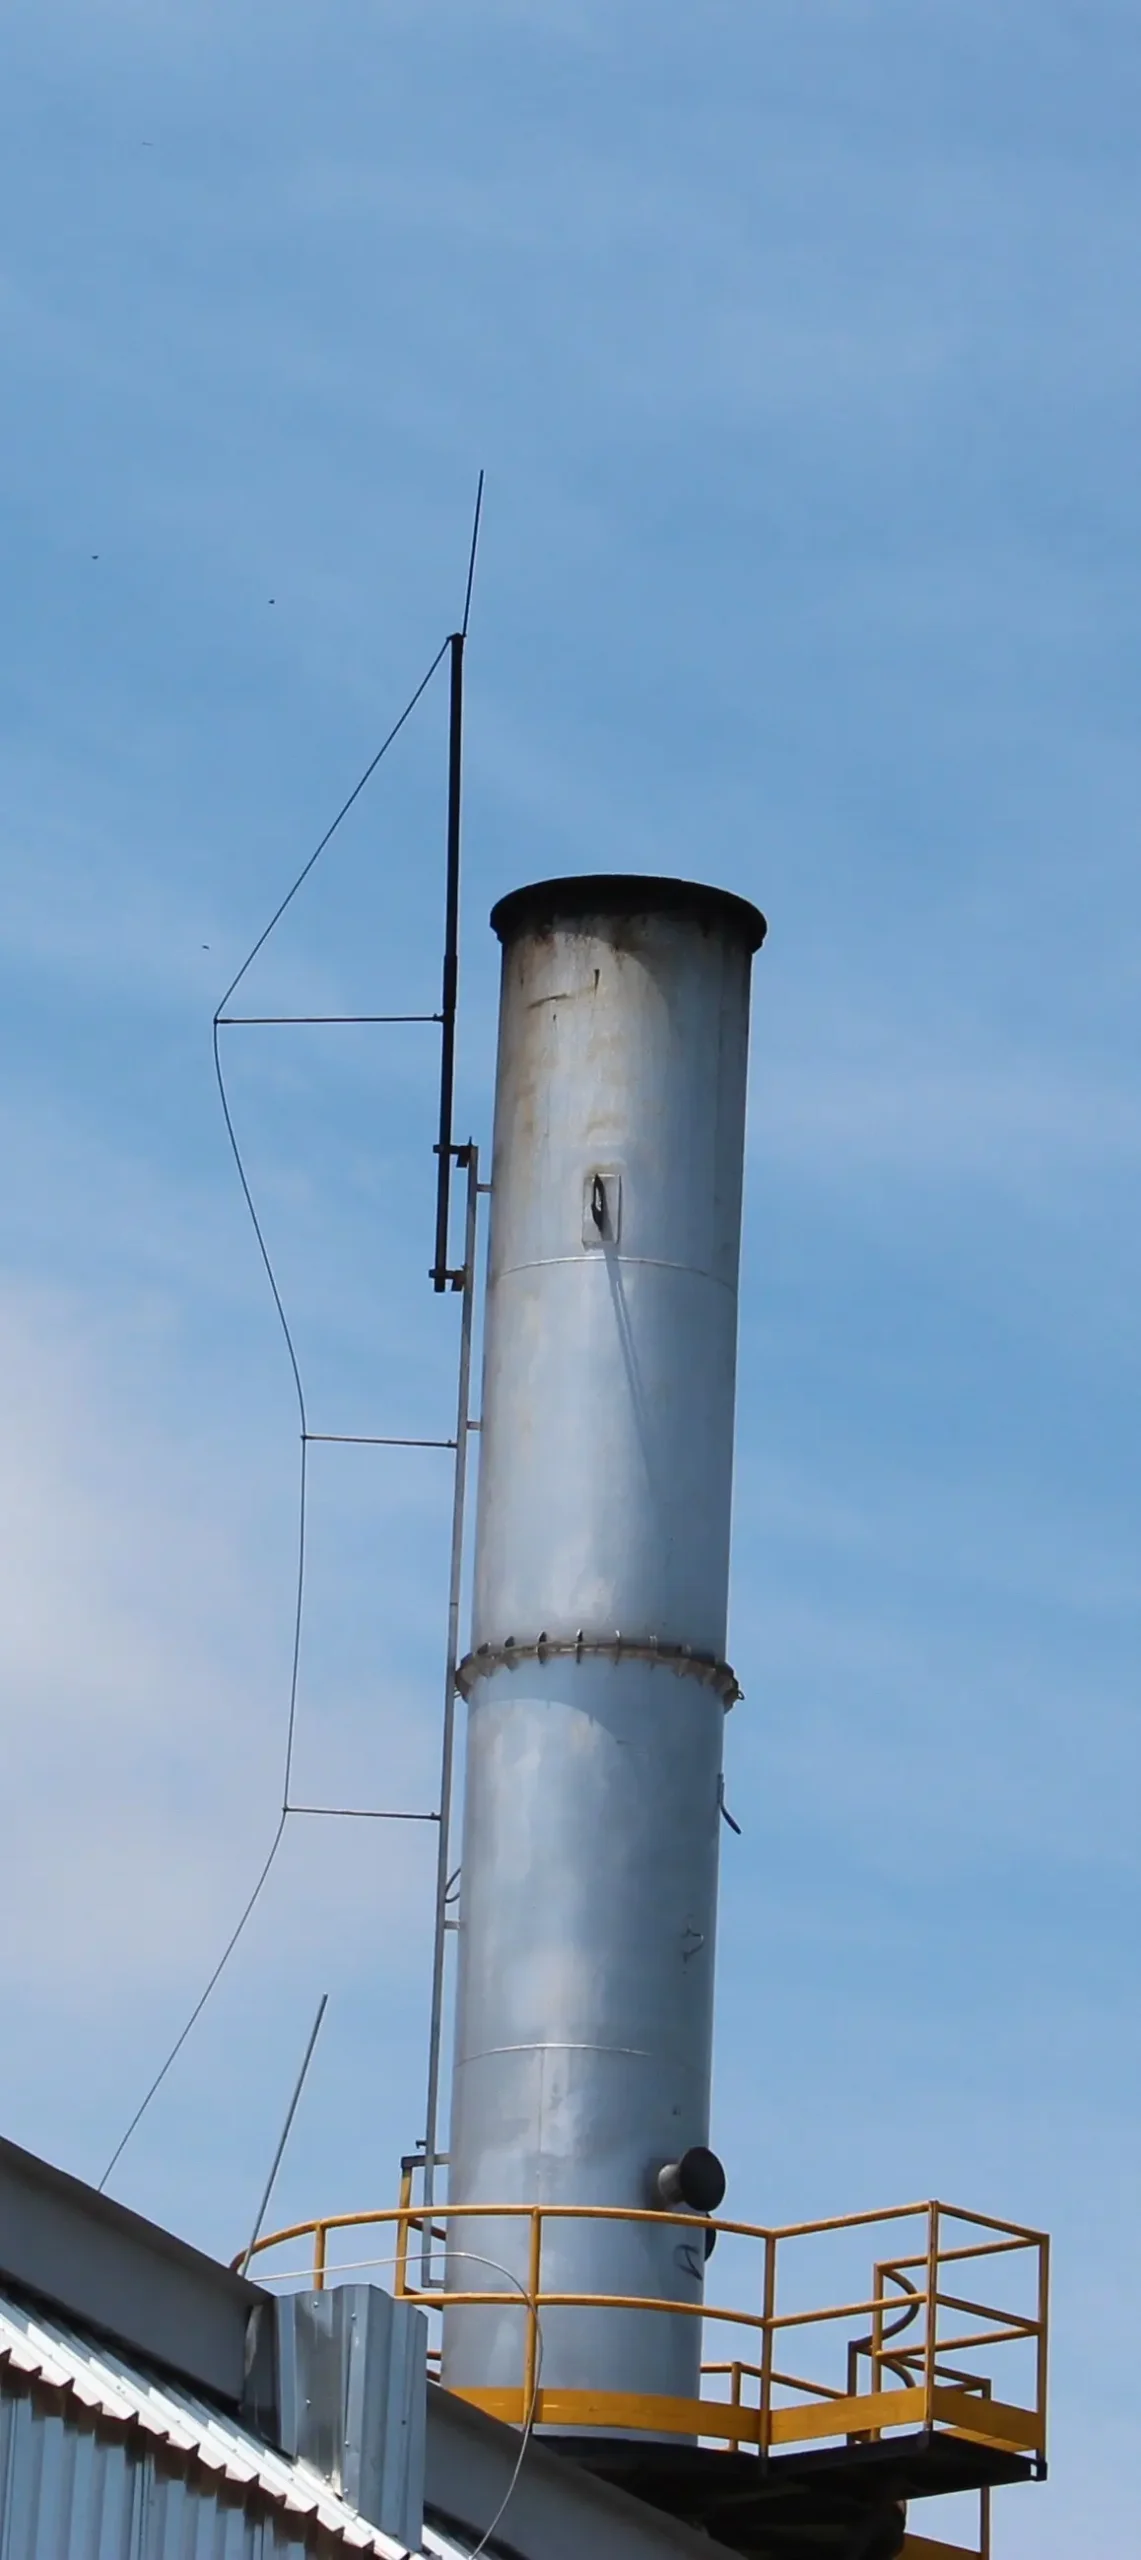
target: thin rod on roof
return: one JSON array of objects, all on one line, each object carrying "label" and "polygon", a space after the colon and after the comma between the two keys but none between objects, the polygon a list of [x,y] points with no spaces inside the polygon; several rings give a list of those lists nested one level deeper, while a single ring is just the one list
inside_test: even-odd
[{"label": "thin rod on roof", "polygon": [[251,2235],[239,2272],[246,2272],[260,2233],[312,2057],[328,2001],[328,1992],[321,1996],[297,2080],[275,2152],[268,2178],[258,2209]]}]

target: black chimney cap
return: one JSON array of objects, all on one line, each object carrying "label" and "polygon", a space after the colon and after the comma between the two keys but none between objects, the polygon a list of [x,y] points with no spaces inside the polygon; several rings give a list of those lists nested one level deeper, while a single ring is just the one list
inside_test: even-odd
[{"label": "black chimney cap", "polygon": [[737,935],[752,953],[765,941],[767,922],[758,909],[735,893],[689,880],[640,875],[590,874],[525,885],[501,898],[493,908],[489,922],[504,944],[526,931],[542,931],[577,918],[658,915],[690,919],[707,929],[728,929]]}]

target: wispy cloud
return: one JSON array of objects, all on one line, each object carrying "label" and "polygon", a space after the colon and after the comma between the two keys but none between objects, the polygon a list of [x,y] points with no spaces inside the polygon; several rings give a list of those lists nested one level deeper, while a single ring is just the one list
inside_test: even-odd
[{"label": "wispy cloud", "polygon": [[756,1109],[758,1171],[776,1162],[805,1180],[821,1169],[858,1183],[871,1169],[902,1175],[933,1190],[949,1183],[993,1187],[1071,1218],[1083,1186],[1130,1174],[1141,1154],[1141,1096],[1122,1066],[1099,1076],[1076,1062],[1063,1070],[1051,1053],[1018,1056],[1006,1048],[964,1056],[949,1024],[943,1040],[883,1039],[870,1024],[854,1029],[850,1047],[801,1061],[770,1065]]}]

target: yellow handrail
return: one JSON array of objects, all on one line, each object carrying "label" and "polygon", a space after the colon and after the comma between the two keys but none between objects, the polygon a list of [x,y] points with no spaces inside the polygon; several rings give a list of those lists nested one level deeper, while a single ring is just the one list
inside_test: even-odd
[{"label": "yellow handrail", "polygon": [[[1044,2458],[1049,2249],[1044,2233],[934,2200],[774,2227],[646,2208],[491,2203],[433,2206],[430,2214],[412,2201],[412,2170],[405,2169],[396,2207],[326,2215],[265,2235],[255,2245],[259,2258],[296,2240],[313,2241],[312,2284],[318,2289],[348,2266],[329,2268],[329,2235],[369,2227],[391,2231],[393,2248],[390,2263],[395,2293],[430,2309],[517,2305],[524,2321],[519,2386],[463,2394],[513,2423],[626,2427],[710,2437],[767,2453],[773,2446],[832,2433],[864,2440],[905,2424],[939,2428]],[[648,2317],[693,2318],[757,2336],[760,2361],[705,2364],[701,2373],[711,2383],[728,2380],[730,2397],[671,2401],[621,2394],[573,2393],[543,2386],[540,2351],[542,2315],[565,2308],[644,2312]],[[552,2223],[583,2221],[706,2230],[761,2248],[760,2308],[687,2302],[647,2295],[577,2291],[543,2284],[543,2231]],[[804,2306],[778,2310],[778,2273],[794,2243],[909,2221],[923,2223],[923,2245],[910,2253],[876,2259],[869,2295]],[[410,2242],[416,2234],[426,2250],[460,2237],[465,2223],[526,2220],[526,2279],[515,2296],[498,2287],[415,2283],[409,2275]],[[951,2266],[1021,2254],[1037,2258],[1035,2310],[1010,2309],[941,2289]],[[783,2373],[776,2364],[776,2343],[783,2331],[817,2334],[870,2317],[872,2334],[846,2340],[846,2384]],[[950,2372],[945,2356],[1020,2343],[1036,2345],[1033,2406],[997,2399],[989,2377]],[[939,2333],[940,2315],[953,2311],[975,2324],[952,2336]],[[901,2309],[915,2333],[906,2346],[893,2344]],[[869,2389],[858,2389],[860,2357],[870,2364]],[[757,2402],[744,2403],[744,2378],[757,2382]],[[801,2396],[791,2409],[776,2397],[790,2392]]]}]

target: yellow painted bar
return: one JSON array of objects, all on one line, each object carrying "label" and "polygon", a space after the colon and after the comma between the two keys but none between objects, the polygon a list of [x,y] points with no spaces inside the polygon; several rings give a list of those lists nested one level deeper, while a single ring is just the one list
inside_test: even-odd
[{"label": "yellow painted bar", "polygon": [[[533,2414],[537,2425],[616,2428],[638,2433],[710,2437],[746,2444],[759,2442],[761,2411],[740,2404],[639,2395],[539,2389]],[[773,2446],[923,2423],[926,2397],[923,2385],[902,2389],[840,2398],[772,2410],[770,2425]],[[1005,2449],[1039,2451],[1040,2423],[1035,2413],[946,2388],[935,2389],[935,2422],[947,2431]],[[456,2394],[507,2424],[523,2424],[529,2398],[521,2388],[467,2388]]]},{"label": "yellow painted bar", "polygon": [[920,2384],[908,2388],[857,2395],[773,2410],[771,2418],[771,2441],[774,2445],[842,2434],[870,2432],[924,2422],[925,2391]]},{"label": "yellow painted bar", "polygon": [[943,2200],[938,2207],[942,2215],[972,2225],[1016,2236],[1026,2242],[1039,2243],[1048,2235],[1033,2226],[1022,2226],[1010,2219],[997,2217],[972,2209],[963,2208]]},{"label": "yellow painted bar", "polygon": [[[540,2389],[535,2406],[536,2425],[611,2428],[664,2435],[712,2437],[743,2444],[759,2442],[761,2411],[742,2404],[643,2395]],[[771,2412],[771,2442],[788,2443],[922,2420],[924,2393],[918,2385],[908,2390],[849,2397]],[[525,2416],[525,2396],[520,2389],[464,2387],[457,2395],[507,2423],[522,2424]]]},{"label": "yellow painted bar", "polygon": [[945,2430],[981,2443],[1036,2453],[1044,2453],[1044,2419],[1040,2413],[948,2387],[937,2387],[934,2394],[935,2423]]},{"label": "yellow painted bar", "polygon": [[977,2551],[931,2538],[909,2533],[905,2536],[898,2560],[981,2560],[981,2555]]},{"label": "yellow painted bar", "polygon": [[[941,2266],[956,2262],[1041,2248],[1044,2244],[1042,2239],[1020,2234],[1016,2237],[996,2242],[975,2242],[956,2247],[940,2246],[939,2261]],[[894,2272],[924,2267],[926,2263],[926,2252],[883,2261],[884,2269]]]},{"label": "yellow painted bar", "polygon": [[[937,2206],[926,2201],[784,2226],[768,2227],[654,2208],[547,2205],[540,2208],[545,2220],[566,2219],[669,2222],[692,2230],[696,2224],[728,2235],[776,2242],[928,2216],[934,2210],[951,2219],[1004,2234],[1003,2242],[973,2248],[969,2245],[939,2250],[940,2261],[999,2252],[1003,2249],[1045,2245],[1046,2235],[1033,2228],[943,2203]],[[321,2217],[328,2231],[421,2218],[421,2208],[402,2204],[394,2208],[379,2208]],[[494,2219],[527,2215],[535,2208],[520,2203],[480,2203],[437,2208],[440,2220],[479,2216]],[[260,2237],[256,2245],[259,2254],[289,2240],[310,2236],[317,2224],[311,2219]],[[924,2255],[892,2262],[903,2266],[924,2264]]]},{"label": "yellow painted bar", "polygon": [[1025,2334],[1034,2334],[1038,2325],[1034,2318],[1027,2319],[1001,2309],[969,2298],[953,2296],[940,2290],[935,2297],[939,2307],[956,2310],[969,2317],[1001,2324],[1004,2329],[1018,2328]]},{"label": "yellow painted bar", "polygon": [[991,2345],[1003,2345],[1037,2337],[1037,2323],[1013,2317],[1003,2328],[964,2332],[948,2339],[940,2338],[938,2348],[939,2357],[972,2351]]},{"label": "yellow painted bar", "polygon": [[488,2415],[510,2425],[523,2425],[525,2414],[523,2390],[509,2387],[482,2388],[461,2386],[453,2388],[453,2395],[478,2408]]},{"label": "yellow painted bar", "polygon": [[759,2431],[759,2411],[739,2405],[654,2395],[597,2393],[554,2389],[539,2391],[536,2423],[558,2426],[617,2428],[643,2433],[688,2437],[718,2437],[735,2443],[756,2444]]},{"label": "yellow painted bar", "polygon": [[[734,2442],[755,2443],[758,2435],[759,2411],[723,2402],[713,2403],[657,2396],[540,2389],[535,2402],[534,2423],[540,2426],[618,2428],[637,2433],[686,2436],[718,2436]],[[523,2425],[526,2413],[523,2391],[500,2387],[485,2389],[464,2386],[455,2395],[508,2424]]]}]

